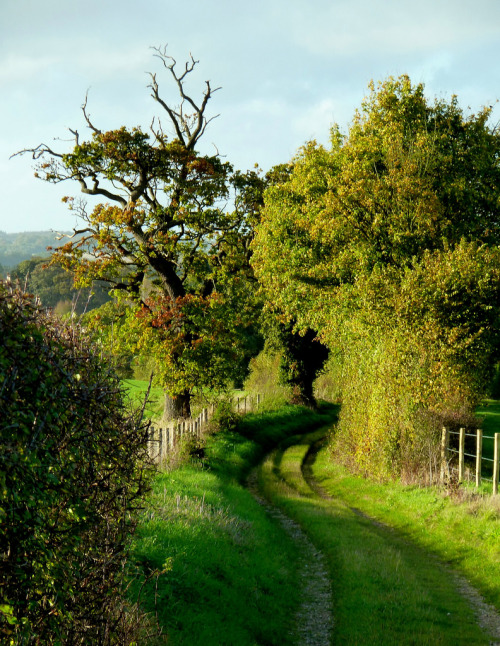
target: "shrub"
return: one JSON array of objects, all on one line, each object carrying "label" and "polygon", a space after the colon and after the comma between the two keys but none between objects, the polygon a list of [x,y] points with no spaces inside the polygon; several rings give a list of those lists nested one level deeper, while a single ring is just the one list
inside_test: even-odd
[{"label": "shrub", "polygon": [[5,282],[0,282],[0,428],[2,447],[0,472],[0,642],[15,644],[103,644],[126,643],[120,633],[125,605],[118,597],[130,536],[135,523],[135,512],[148,488],[147,441],[148,424],[141,423],[141,415],[126,412],[119,380],[95,351],[84,333],[43,312],[29,296]]}]

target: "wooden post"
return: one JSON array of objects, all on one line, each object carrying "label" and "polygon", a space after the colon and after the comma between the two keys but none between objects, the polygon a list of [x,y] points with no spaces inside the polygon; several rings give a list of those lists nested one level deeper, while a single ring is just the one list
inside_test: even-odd
[{"label": "wooden post", "polygon": [[494,495],[498,494],[499,468],[500,448],[500,433],[496,432],[494,436],[494,454],[493,477],[493,493]]},{"label": "wooden post", "polygon": [[257,410],[258,411],[260,407],[261,395],[259,394],[257,394],[257,400],[256,404]]},{"label": "wooden post", "polygon": [[479,487],[481,484],[481,479],[482,457],[482,445],[483,433],[482,429],[477,429],[476,450],[476,487]]},{"label": "wooden post", "polygon": [[167,427],[163,429],[162,430],[163,438],[162,445],[163,451],[162,453],[161,464],[167,463],[166,462],[169,449],[169,428]]},{"label": "wooden post", "polygon": [[161,463],[163,449],[162,442],[163,438],[162,433],[162,428],[158,429],[158,453],[156,459],[157,463]]},{"label": "wooden post", "polygon": [[153,450],[154,442],[153,444],[154,436],[154,432],[152,428],[149,428],[148,437],[148,453],[151,459],[152,457],[153,459]]},{"label": "wooden post", "polygon": [[459,482],[463,482],[464,478],[464,463],[465,441],[465,428],[460,428],[459,437]]},{"label": "wooden post", "polygon": [[442,431],[441,450],[441,467],[440,478],[442,483],[443,483],[448,472],[447,454],[449,443],[449,433],[447,428],[443,427]]}]

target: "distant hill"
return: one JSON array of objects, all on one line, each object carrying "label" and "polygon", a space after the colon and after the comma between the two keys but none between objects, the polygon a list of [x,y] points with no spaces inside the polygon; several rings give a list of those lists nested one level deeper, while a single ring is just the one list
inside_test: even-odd
[{"label": "distant hill", "polygon": [[9,233],[0,231],[0,264],[4,272],[10,270],[24,260],[30,259],[34,256],[40,256],[45,257],[51,254],[47,250],[48,246],[56,247],[64,244],[67,240],[56,241],[57,233],[52,231],[31,232]]}]

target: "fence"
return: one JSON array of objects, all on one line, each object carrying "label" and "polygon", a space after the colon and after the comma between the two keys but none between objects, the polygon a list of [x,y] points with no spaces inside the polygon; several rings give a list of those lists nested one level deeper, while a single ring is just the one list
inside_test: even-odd
[{"label": "fence", "polygon": [[[149,453],[154,462],[161,464],[165,462],[168,455],[182,442],[187,439],[201,439],[203,429],[207,426],[215,411],[215,405],[213,404],[207,408],[203,408],[199,415],[195,418],[184,418],[170,421],[168,425],[162,428],[151,428],[148,444]],[[245,414],[259,409],[263,400],[261,393],[254,396],[250,395],[233,398],[233,410],[238,413]]]},{"label": "fence", "polygon": [[[465,465],[465,457],[472,458],[475,462],[475,482],[477,488],[481,485],[482,480],[491,481],[493,486],[493,494],[498,495],[500,456],[500,433],[496,433],[492,436],[484,435],[482,429],[478,429],[473,433],[467,432],[465,428],[462,428],[458,431],[451,431],[445,427],[442,431],[441,450],[441,482],[450,476],[450,464],[449,453],[458,457],[458,481],[463,482],[466,476]],[[488,440],[493,442],[493,457],[491,458],[483,455],[484,440]],[[492,478],[483,476],[483,464],[485,463],[492,468]],[[458,448],[454,448],[450,447],[450,436],[457,436],[458,440]],[[468,443],[475,446],[475,453],[467,452],[466,441],[468,437],[473,439]]]}]

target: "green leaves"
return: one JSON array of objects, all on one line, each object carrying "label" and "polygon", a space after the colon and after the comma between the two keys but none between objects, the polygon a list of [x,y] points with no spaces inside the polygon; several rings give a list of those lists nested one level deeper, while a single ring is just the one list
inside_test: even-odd
[{"label": "green leaves", "polygon": [[4,422],[0,429],[0,438],[3,451],[0,457],[0,566],[2,573],[0,600],[5,621],[0,621],[0,637],[11,634],[10,626],[15,626],[15,644],[36,639],[45,644],[75,643],[83,640],[98,643],[109,628],[114,600],[121,581],[122,561],[135,520],[135,511],[147,487],[147,427],[125,410],[120,383],[91,346],[88,338],[76,328],[66,326],[34,305],[31,297],[0,281],[0,419]]},{"label": "green leaves", "polygon": [[302,331],[313,327],[332,350],[336,348],[342,361],[343,391],[340,436],[357,465],[384,476],[407,468],[419,470],[437,438],[433,434],[445,418],[466,417],[487,383],[489,372],[499,350],[500,291],[498,246],[499,242],[500,133],[487,125],[489,109],[467,117],[458,106],[457,100],[428,102],[422,84],[413,85],[407,76],[370,85],[370,93],[356,114],[346,137],[333,128],[329,150],[312,142],[299,151],[286,174],[276,173],[277,182],[265,192],[263,214],[254,243],[254,267],[273,306]]}]

